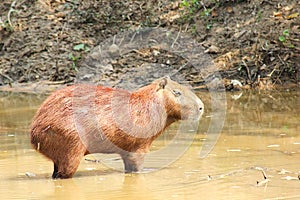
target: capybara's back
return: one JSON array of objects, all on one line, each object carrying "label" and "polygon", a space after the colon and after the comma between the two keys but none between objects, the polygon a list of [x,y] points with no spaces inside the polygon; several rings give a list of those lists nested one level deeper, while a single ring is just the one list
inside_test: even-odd
[{"label": "capybara's back", "polygon": [[55,92],[46,99],[38,110],[33,120],[31,127],[31,143],[36,150],[43,154],[54,162],[53,178],[69,178],[73,176],[77,169],[84,155],[92,153],[117,153],[121,155],[124,163],[125,172],[135,172],[141,170],[145,155],[149,150],[151,143],[172,123],[181,119],[192,119],[196,120],[200,119],[204,109],[203,104],[199,98],[191,91],[186,87],[179,84],[166,77],[155,80],[154,82],[131,93],[125,90],[109,88],[101,86],[81,85],[70,86]]}]

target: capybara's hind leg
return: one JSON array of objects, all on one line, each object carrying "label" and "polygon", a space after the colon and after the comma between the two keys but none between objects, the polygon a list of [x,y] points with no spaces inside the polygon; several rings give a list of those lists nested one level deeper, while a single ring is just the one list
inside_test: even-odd
[{"label": "capybara's hind leg", "polygon": [[129,173],[141,171],[143,167],[144,159],[145,154],[143,153],[128,153],[121,155],[122,158],[124,163],[125,173]]},{"label": "capybara's hind leg", "polygon": [[57,176],[58,170],[58,166],[54,163],[54,168],[52,176],[52,177],[54,180]]}]

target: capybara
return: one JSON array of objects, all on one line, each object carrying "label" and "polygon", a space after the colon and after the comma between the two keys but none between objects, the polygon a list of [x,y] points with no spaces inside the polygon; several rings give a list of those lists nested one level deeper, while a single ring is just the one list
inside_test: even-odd
[{"label": "capybara", "polygon": [[73,176],[77,169],[83,157],[88,154],[97,153],[116,153],[120,155],[124,163],[125,172],[136,172],[141,170],[145,155],[149,150],[151,143],[172,123],[178,120],[184,119],[199,120],[204,110],[204,106],[202,102],[189,88],[171,80],[169,77],[163,77],[133,92],[101,86],[97,86],[81,84],[70,86],[55,92],[46,99],[38,110],[33,119],[30,132],[31,136],[31,142],[34,148],[54,162],[54,170],[51,178],[69,178]]}]

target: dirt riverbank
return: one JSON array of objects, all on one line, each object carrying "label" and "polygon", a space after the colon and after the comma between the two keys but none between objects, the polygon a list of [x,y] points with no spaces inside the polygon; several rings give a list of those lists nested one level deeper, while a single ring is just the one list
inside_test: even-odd
[{"label": "dirt riverbank", "polygon": [[[0,4],[0,83],[2,90],[18,91],[18,86],[20,90],[36,91],[51,90],[66,84],[72,84],[76,78],[78,71],[93,48],[105,40],[123,31],[136,29],[142,27],[159,27],[185,33],[189,35],[203,46],[205,52],[211,56],[219,73],[222,77],[228,90],[235,89],[239,84],[244,88],[272,89],[289,87],[298,88],[300,84],[300,4],[298,0],[281,1],[277,0],[270,1],[264,0],[228,0],[200,1],[190,0],[176,1],[172,0],[162,1],[158,0],[142,1],[105,1],[89,0],[85,1],[55,0],[23,0],[17,1],[3,0]],[[120,73],[128,73],[132,67],[138,68],[145,63],[167,64],[179,68],[185,64],[176,58],[168,60],[157,58],[155,53],[142,56],[139,52],[131,53],[120,58],[119,62],[114,64],[109,74],[103,77],[107,83],[118,78]],[[181,73],[189,75],[187,79],[193,87],[202,88],[206,86],[199,76],[192,75],[191,67],[187,66]],[[159,57],[171,56],[161,51]]]}]

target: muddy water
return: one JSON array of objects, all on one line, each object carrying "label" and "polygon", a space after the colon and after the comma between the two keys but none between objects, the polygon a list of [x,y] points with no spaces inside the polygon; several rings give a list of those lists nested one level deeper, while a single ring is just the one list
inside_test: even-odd
[{"label": "muddy water", "polygon": [[[300,199],[300,183],[298,176],[300,169],[300,92],[284,92],[276,92],[260,93],[256,92],[232,93],[227,93],[227,107],[225,123],[214,148],[206,158],[200,158],[199,153],[203,144],[208,136],[206,134],[212,117],[209,93],[199,93],[206,106],[206,111],[199,125],[198,133],[183,156],[170,165],[160,170],[149,173],[131,175],[127,175],[99,163],[83,160],[78,171],[73,179],[53,181],[50,177],[52,170],[52,163],[36,152],[31,149],[28,136],[28,126],[36,110],[46,96],[4,93],[0,93],[0,199]],[[176,123],[153,144],[152,150],[157,150],[168,144],[176,133]],[[88,159],[93,160],[95,156],[89,156]],[[263,176],[263,171],[267,175],[267,180]],[[101,160],[101,156],[96,158]]]}]

